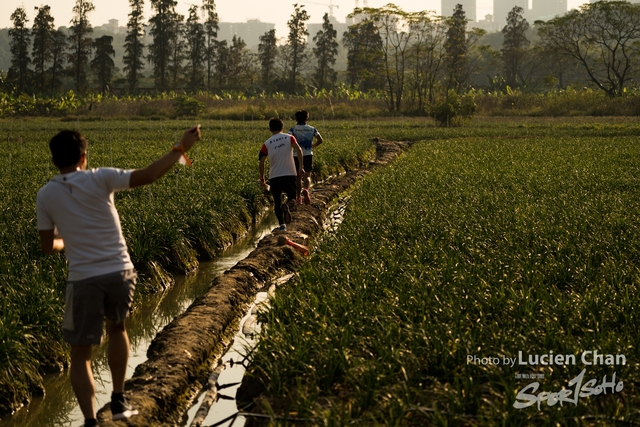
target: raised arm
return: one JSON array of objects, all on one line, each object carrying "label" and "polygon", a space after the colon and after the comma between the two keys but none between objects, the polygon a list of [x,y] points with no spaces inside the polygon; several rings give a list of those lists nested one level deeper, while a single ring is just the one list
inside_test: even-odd
[{"label": "raised arm", "polygon": [[[145,168],[136,170],[131,173],[130,182],[129,187],[133,188],[153,183],[171,169],[175,163],[179,160],[183,153],[181,151],[172,149],[171,151]],[[186,153],[200,138],[200,125],[198,125],[186,131],[183,135],[180,142]]]}]

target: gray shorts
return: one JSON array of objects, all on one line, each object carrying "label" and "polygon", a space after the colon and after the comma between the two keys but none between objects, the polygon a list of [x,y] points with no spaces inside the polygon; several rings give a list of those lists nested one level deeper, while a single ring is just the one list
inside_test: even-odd
[{"label": "gray shorts", "polygon": [[80,281],[68,282],[66,287],[65,298],[65,311],[63,323],[63,336],[65,341],[74,346],[100,344],[102,339],[104,317],[108,318],[117,324],[122,323],[129,313],[134,293],[137,274],[134,269],[88,278]]}]

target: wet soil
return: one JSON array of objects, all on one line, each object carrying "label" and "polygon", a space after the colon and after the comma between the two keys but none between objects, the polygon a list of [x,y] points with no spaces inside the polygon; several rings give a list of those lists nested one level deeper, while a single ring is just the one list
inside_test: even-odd
[{"label": "wet soil", "polygon": [[[411,143],[386,141],[376,138],[376,159],[370,163],[367,169],[352,170],[327,182],[313,187],[311,205],[296,205],[292,209],[292,220],[285,233],[275,233],[265,237],[259,242],[258,247],[243,260],[213,281],[209,290],[199,298],[184,312],[157,334],[147,352],[148,360],[137,367],[132,378],[126,382],[126,394],[129,401],[139,410],[139,414],[126,421],[129,426],[170,426],[179,425],[185,412],[199,392],[206,384],[209,376],[228,347],[238,326],[239,321],[254,300],[256,293],[269,287],[273,280],[296,269],[296,265],[303,260],[303,256],[290,245],[278,245],[278,237],[283,235],[295,242],[312,248],[314,239],[320,234],[331,202],[350,187],[360,178],[378,166],[386,164],[409,147]],[[98,417],[101,426],[124,425],[122,421],[112,422],[108,405],[99,411]]]}]

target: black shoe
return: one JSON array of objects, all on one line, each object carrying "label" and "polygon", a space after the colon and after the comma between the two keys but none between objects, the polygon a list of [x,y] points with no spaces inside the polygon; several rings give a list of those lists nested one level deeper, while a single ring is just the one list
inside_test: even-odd
[{"label": "black shoe", "polygon": [[85,424],[84,422],[83,427],[99,427],[99,425],[96,419],[85,419]]},{"label": "black shoe", "polygon": [[111,399],[111,404],[112,420],[119,420],[126,419],[134,415],[138,415],[138,411],[131,406],[126,400],[123,401]]},{"label": "black shoe", "polygon": [[287,224],[291,223],[291,215],[289,206],[285,203],[286,204],[282,204],[283,219],[286,225]]}]

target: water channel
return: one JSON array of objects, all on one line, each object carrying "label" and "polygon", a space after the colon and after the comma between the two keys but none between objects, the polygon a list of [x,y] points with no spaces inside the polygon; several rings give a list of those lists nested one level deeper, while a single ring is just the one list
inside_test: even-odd
[{"label": "water channel", "polygon": [[[256,313],[260,310],[268,310],[268,298],[274,293],[276,288],[287,282],[295,274],[289,274],[276,279],[272,284],[267,292],[259,292],[256,296],[254,302],[240,322],[240,327],[234,338],[233,343],[221,359],[222,366],[215,370],[210,377],[210,384],[208,388],[202,391],[185,415],[181,425],[185,427],[203,426],[228,427],[243,427],[246,421],[245,417],[250,415],[239,410],[236,403],[236,395],[244,376],[247,365],[250,361],[246,357],[257,344],[256,337],[259,333],[261,326],[257,321]],[[335,233],[344,218],[346,207],[352,197],[346,192],[338,196],[337,200],[329,207],[329,214],[325,219],[323,225],[324,232]]]},{"label": "water channel", "polygon": [[[248,235],[225,251],[214,261],[201,263],[198,271],[192,275],[175,277],[175,285],[164,293],[147,297],[127,321],[131,350],[127,373],[127,378],[131,377],[136,367],[145,361],[148,346],[160,330],[188,308],[194,300],[208,289],[213,279],[246,257],[256,247],[258,242],[279,224],[272,213],[250,231]],[[13,416],[0,420],[2,427],[36,427],[44,426],[67,427],[83,425],[84,419],[75,399],[68,376],[68,369],[60,373],[48,375],[45,379],[45,396],[34,398],[30,404],[20,410]],[[106,345],[96,347],[94,353],[93,370],[96,381],[96,411],[110,400],[111,380],[106,358]],[[230,369],[226,375],[232,374]]]}]

